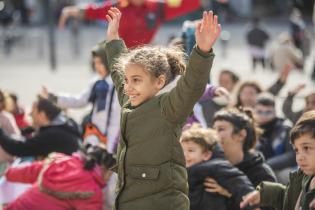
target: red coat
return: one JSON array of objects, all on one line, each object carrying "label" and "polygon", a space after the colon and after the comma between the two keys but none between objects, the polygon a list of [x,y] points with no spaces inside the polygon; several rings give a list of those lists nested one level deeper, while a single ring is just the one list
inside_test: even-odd
[{"label": "red coat", "polygon": [[[142,44],[146,44],[150,43],[156,33],[162,22],[171,20],[175,18],[186,14],[195,11],[201,7],[200,0],[182,0],[180,6],[176,7],[172,7],[165,3],[166,2],[161,3],[161,1],[153,0],[146,0],[142,6],[135,6],[130,4],[123,6],[121,4],[117,6],[121,11],[122,15],[119,31],[120,37],[124,40],[127,47],[133,47],[138,46]],[[113,5],[108,1],[101,5],[91,4],[86,8],[85,13],[85,18],[88,20],[105,20],[108,9]]]},{"label": "red coat", "polygon": [[103,203],[102,189],[105,185],[102,176],[100,168],[96,167],[90,171],[84,170],[81,159],[78,155],[68,156],[56,153],[48,157],[48,160],[42,161],[37,161],[27,166],[16,168],[10,168],[6,173],[6,178],[10,181],[15,182],[34,183],[32,187],[3,209],[8,210],[40,210],[44,209],[55,210],[70,210],[74,209],[79,210],[87,209],[92,210],[101,210]]},{"label": "red coat", "polygon": [[20,129],[30,126],[30,125],[25,119],[25,114],[24,112],[21,112],[14,114],[14,117],[17,124]]}]

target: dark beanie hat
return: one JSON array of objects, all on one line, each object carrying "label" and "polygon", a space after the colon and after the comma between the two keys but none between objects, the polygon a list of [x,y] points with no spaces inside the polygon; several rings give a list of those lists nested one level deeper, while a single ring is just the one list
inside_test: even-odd
[{"label": "dark beanie hat", "polygon": [[101,58],[102,62],[105,66],[106,69],[108,69],[108,63],[106,54],[105,50],[106,42],[105,40],[101,42],[97,44],[97,45],[93,47],[92,51],[92,55],[93,57],[98,56]]}]

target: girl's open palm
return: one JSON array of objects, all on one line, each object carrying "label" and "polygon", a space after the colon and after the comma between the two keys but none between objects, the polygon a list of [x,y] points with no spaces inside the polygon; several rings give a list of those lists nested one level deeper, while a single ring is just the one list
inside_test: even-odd
[{"label": "girl's open palm", "polygon": [[111,7],[108,11],[108,15],[107,13],[106,18],[109,24],[108,23],[107,36],[108,41],[110,41],[114,39],[119,39],[119,33],[118,33],[120,18],[121,18],[121,14],[120,10],[114,7]]},{"label": "girl's open palm", "polygon": [[219,36],[221,31],[221,27],[218,23],[218,18],[215,14],[214,16],[212,11],[208,12],[204,11],[206,12],[203,12],[203,17],[201,21],[197,23],[196,30],[195,32],[196,42],[200,50],[204,52],[209,52],[213,46],[216,40]]}]

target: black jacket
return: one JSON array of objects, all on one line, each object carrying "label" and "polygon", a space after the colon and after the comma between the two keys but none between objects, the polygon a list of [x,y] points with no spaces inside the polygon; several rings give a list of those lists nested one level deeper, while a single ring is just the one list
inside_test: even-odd
[{"label": "black jacket", "polygon": [[260,126],[264,131],[264,132],[260,139],[258,144],[257,149],[262,152],[266,160],[266,163],[274,170],[280,170],[288,167],[292,167],[296,166],[295,154],[289,140],[290,127],[284,124],[284,119],[276,118],[270,122]]},{"label": "black jacket", "polygon": [[232,199],[239,203],[244,195],[254,190],[253,186],[247,177],[241,171],[234,167],[226,160],[216,158],[190,167],[187,169],[188,173],[189,192],[190,206],[190,210],[224,210],[228,209],[227,205],[229,199],[216,193],[206,192],[203,184],[206,178],[210,177],[216,180],[218,184],[227,189],[232,195],[231,199]]},{"label": "black jacket", "polygon": [[0,144],[6,152],[12,155],[17,156],[41,156],[46,157],[49,153],[54,152],[58,152],[70,155],[79,149],[80,134],[70,121],[63,118],[61,120],[59,119],[50,125],[45,127],[41,127],[37,133],[32,137],[24,141],[20,141],[12,138],[6,135],[0,127]]},{"label": "black jacket", "polygon": [[264,162],[264,158],[263,157],[260,153],[256,152],[254,153],[249,153],[245,154],[243,161],[235,166],[243,172],[244,172],[255,187],[259,185],[262,181],[267,181],[274,182],[276,181],[276,177],[274,173],[270,167]]}]

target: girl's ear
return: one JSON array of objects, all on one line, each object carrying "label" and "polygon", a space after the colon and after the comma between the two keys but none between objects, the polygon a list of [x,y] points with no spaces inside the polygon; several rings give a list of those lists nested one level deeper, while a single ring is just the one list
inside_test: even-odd
[{"label": "girl's ear", "polygon": [[164,87],[166,82],[166,78],[165,75],[160,75],[157,79],[157,87],[159,90],[163,88]]},{"label": "girl's ear", "polygon": [[244,142],[244,141],[247,135],[247,131],[244,129],[243,129],[239,132],[238,136],[239,134],[239,139],[243,144]]}]

